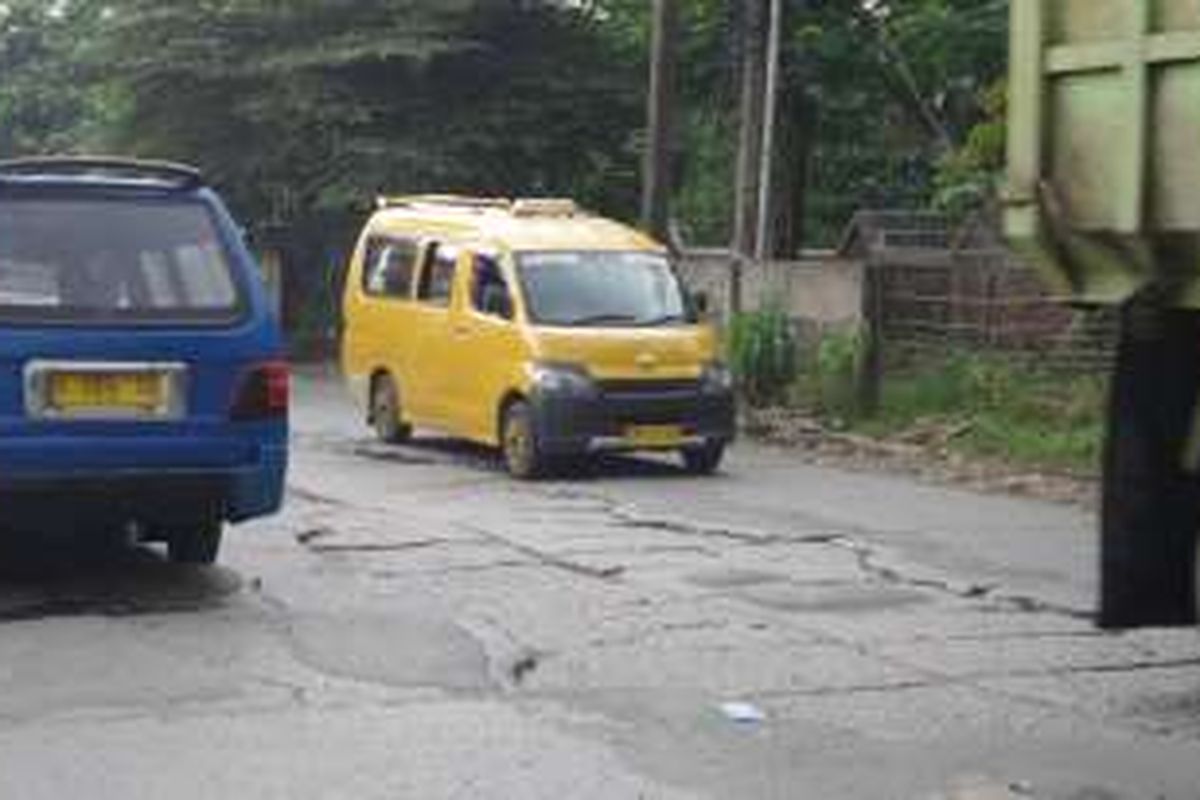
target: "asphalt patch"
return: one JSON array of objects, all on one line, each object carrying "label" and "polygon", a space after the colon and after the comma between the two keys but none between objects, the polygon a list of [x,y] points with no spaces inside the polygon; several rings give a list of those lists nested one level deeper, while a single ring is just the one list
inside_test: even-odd
[{"label": "asphalt patch", "polygon": [[724,589],[736,589],[788,581],[787,575],[765,571],[742,569],[728,569],[706,571],[693,574],[687,578],[687,582],[702,588],[719,590]]},{"label": "asphalt patch", "polygon": [[809,584],[775,583],[742,589],[738,595],[757,605],[779,611],[854,614],[876,613],[906,608],[930,602],[930,596],[917,590],[886,585],[864,584]]},{"label": "asphalt patch", "polygon": [[389,686],[409,688],[429,687],[461,691],[481,691],[492,687],[487,655],[479,642],[452,622],[419,616],[365,614],[348,612],[344,614],[299,614],[289,621],[289,630],[293,651],[298,659],[310,667],[326,674]]}]

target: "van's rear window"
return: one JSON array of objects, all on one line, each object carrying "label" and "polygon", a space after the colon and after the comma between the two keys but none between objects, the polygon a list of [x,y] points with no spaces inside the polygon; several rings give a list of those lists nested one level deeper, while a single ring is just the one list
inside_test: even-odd
[{"label": "van's rear window", "polygon": [[149,321],[210,323],[234,319],[243,305],[242,290],[231,269],[230,260],[207,207],[196,200],[157,201],[113,199],[68,199],[0,198],[0,320],[22,322],[135,323]]}]

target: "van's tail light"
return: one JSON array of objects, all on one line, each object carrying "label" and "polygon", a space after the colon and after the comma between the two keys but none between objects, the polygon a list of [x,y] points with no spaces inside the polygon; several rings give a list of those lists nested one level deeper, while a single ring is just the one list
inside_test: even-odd
[{"label": "van's tail light", "polygon": [[243,374],[231,410],[231,418],[236,421],[249,421],[286,418],[289,406],[290,382],[290,371],[287,363],[280,361],[273,361],[255,365]]}]

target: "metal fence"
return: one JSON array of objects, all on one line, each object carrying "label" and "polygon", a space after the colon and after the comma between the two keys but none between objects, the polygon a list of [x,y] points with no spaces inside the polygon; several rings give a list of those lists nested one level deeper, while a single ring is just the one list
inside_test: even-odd
[{"label": "metal fence", "polygon": [[945,251],[937,257],[893,258],[872,265],[879,283],[878,330],[888,350],[907,355],[934,355],[951,351],[977,351],[1024,358],[1042,367],[1070,371],[1102,370],[1109,362],[1116,342],[1116,316],[1110,309],[1090,310],[1069,307],[1048,292],[1038,276],[1003,249]]},{"label": "metal fence", "polygon": [[860,215],[844,246],[865,263],[864,316],[881,342],[887,360],[911,361],[912,357],[935,357],[953,351],[983,352],[1024,359],[1043,368],[1076,372],[1103,370],[1110,362],[1117,338],[1116,316],[1111,309],[1074,309],[1052,294],[1037,273],[996,240],[989,227],[972,223],[958,227],[939,215],[886,212]]}]

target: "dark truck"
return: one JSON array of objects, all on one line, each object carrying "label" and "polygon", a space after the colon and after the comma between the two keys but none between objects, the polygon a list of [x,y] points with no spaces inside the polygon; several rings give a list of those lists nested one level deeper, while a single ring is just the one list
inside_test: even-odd
[{"label": "dark truck", "polygon": [[1012,0],[1009,171],[1005,201],[1007,237],[1071,303],[1110,307],[1120,316],[1120,337],[1113,374],[1103,470],[1099,624],[1108,628],[1197,623],[1197,532],[1200,527],[1200,257],[1200,4],[1194,0]]}]

